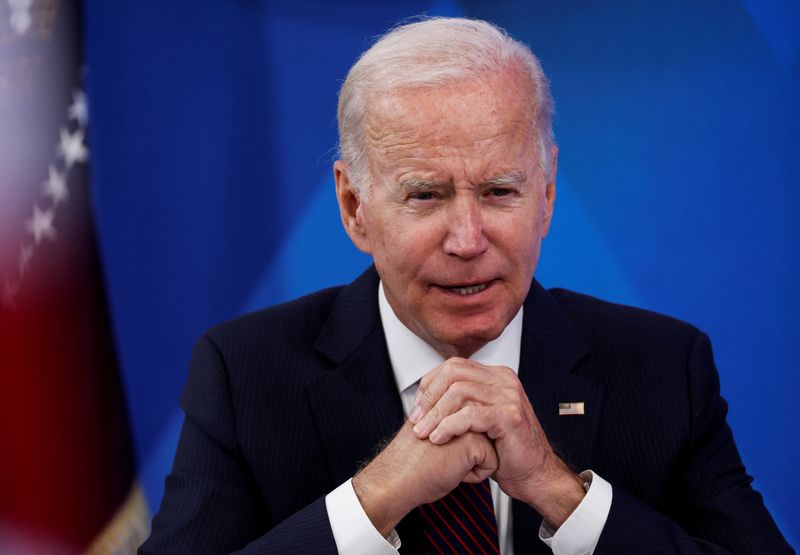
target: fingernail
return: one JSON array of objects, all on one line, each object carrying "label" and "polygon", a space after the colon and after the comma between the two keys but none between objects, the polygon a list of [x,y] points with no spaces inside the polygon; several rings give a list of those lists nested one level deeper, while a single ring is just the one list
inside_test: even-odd
[{"label": "fingernail", "polygon": [[442,433],[440,430],[436,429],[430,434],[429,438],[431,442],[435,443],[439,440],[442,435]]},{"label": "fingernail", "polygon": [[424,429],[423,423],[421,421],[414,426],[413,431],[418,434],[422,432]]},{"label": "fingernail", "polygon": [[417,422],[421,415],[422,411],[421,407],[417,406],[415,406],[409,417],[409,419],[413,422]]}]

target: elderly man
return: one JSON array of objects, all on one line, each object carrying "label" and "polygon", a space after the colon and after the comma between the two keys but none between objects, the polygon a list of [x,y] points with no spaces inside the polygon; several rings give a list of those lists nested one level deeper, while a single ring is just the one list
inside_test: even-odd
[{"label": "elderly man", "polygon": [[196,347],[182,401],[186,419],[162,506],[142,553],[221,553],[240,549],[247,553],[508,553],[791,552],[749,481],[731,436],[707,338],[691,326],[647,312],[614,305],[563,290],[544,291],[533,278],[541,245],[553,216],[557,151],[551,130],[552,106],[547,81],[530,50],[487,22],[433,18],[398,27],[380,39],[354,64],[341,90],[338,115],[342,158],[333,164],[337,198],[345,230],[358,248],[372,255],[375,265],[349,286],[324,291],[223,324],[205,334]]}]

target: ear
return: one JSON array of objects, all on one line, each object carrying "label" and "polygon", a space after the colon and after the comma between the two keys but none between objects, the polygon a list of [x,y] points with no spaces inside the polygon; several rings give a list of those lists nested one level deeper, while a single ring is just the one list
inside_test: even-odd
[{"label": "ear", "polygon": [[337,199],[344,228],[354,245],[363,252],[371,255],[371,250],[364,223],[364,205],[350,178],[350,169],[347,163],[341,159],[334,162],[333,169]]},{"label": "ear", "polygon": [[554,145],[551,152],[551,171],[548,177],[548,181],[545,186],[545,201],[543,215],[543,220],[542,237],[546,236],[549,230],[553,215],[556,196],[556,181],[557,169],[558,147]]}]

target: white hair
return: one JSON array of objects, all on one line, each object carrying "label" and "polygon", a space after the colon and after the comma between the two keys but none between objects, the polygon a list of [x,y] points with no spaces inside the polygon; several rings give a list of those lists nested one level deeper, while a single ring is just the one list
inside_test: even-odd
[{"label": "white hair", "polygon": [[538,143],[539,163],[549,183],[552,178],[552,149],[555,143],[552,126],[554,108],[548,81],[537,58],[527,46],[511,37],[501,28],[482,20],[437,17],[423,19],[399,25],[382,36],[365,52],[351,68],[340,90],[337,115],[339,131],[339,156],[350,166],[350,177],[356,191],[360,194],[368,193],[367,147],[363,131],[367,108],[367,95],[417,87],[438,87],[466,78],[475,78],[490,72],[515,65],[523,69],[531,84],[534,131]]}]

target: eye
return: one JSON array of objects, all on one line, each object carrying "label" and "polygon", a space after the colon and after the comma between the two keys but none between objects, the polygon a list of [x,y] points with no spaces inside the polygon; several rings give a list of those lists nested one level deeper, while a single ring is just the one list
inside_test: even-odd
[{"label": "eye", "polygon": [[433,192],[427,191],[422,191],[424,192],[419,192],[409,195],[409,198],[413,200],[424,201],[433,200],[435,197]]},{"label": "eye", "polygon": [[496,187],[489,190],[488,194],[493,197],[503,197],[511,195],[513,193],[512,189]]}]

